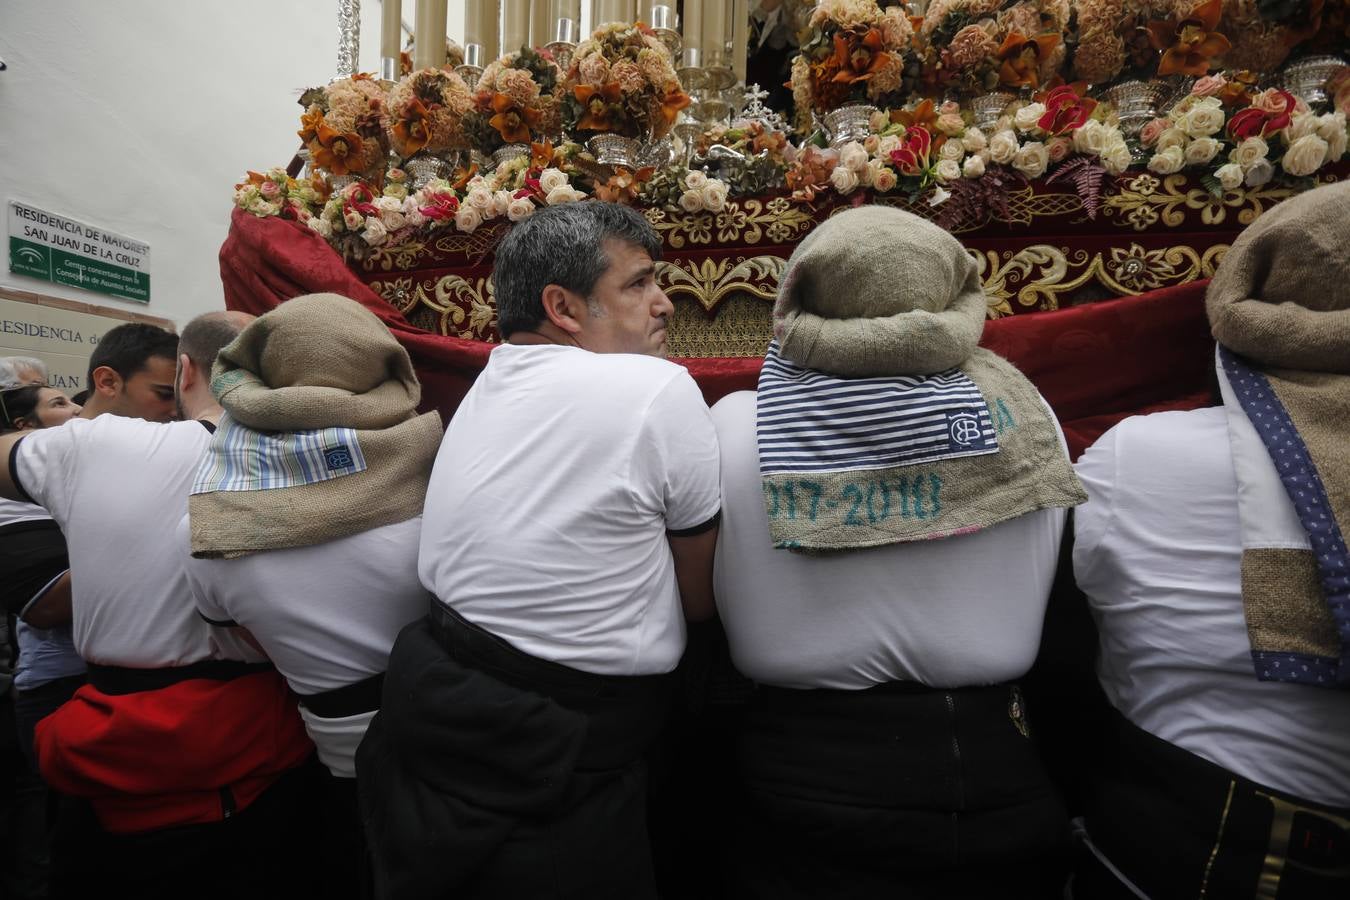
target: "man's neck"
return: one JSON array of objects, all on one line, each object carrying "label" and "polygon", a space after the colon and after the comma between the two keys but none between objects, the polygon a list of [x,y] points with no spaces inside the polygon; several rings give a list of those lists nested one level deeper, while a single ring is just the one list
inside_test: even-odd
[{"label": "man's neck", "polygon": [[212,399],[210,402],[184,403],[183,411],[185,419],[207,421],[213,424],[218,424],[223,411],[222,407]]},{"label": "man's neck", "polygon": [[86,419],[92,419],[112,410],[105,402],[101,396],[92,392],[90,396],[82,407],[78,417]]},{"label": "man's neck", "polygon": [[507,339],[507,343],[514,345],[559,345],[580,347],[579,342],[571,335],[563,331],[550,323],[544,323],[534,330],[530,331],[516,331]]}]

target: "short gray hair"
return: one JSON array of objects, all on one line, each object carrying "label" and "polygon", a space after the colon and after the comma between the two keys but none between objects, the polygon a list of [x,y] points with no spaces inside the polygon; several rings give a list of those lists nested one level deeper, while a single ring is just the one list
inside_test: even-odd
[{"label": "short gray hair", "polygon": [[39,359],[30,357],[12,356],[10,357],[0,357],[0,386],[13,387],[31,383],[31,379],[20,378],[22,371],[29,370],[38,373],[43,386],[49,381],[49,372],[45,363]]},{"label": "short gray hair", "polygon": [[653,260],[661,259],[661,240],[649,222],[631,207],[608,202],[590,201],[545,207],[510,229],[496,249],[492,279],[497,309],[499,332],[504,340],[514,332],[534,329],[546,319],[541,293],[548,284],[555,284],[589,299],[597,281],[609,269],[610,261],[604,247],[605,240],[615,240],[644,249]]}]

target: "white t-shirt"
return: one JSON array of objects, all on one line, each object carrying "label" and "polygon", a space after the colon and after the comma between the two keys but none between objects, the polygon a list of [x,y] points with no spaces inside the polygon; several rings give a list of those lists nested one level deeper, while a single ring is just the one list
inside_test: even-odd
[{"label": "white t-shirt", "polygon": [[721,449],[723,514],[715,565],[715,594],[734,662],[745,676],[769,685],[794,688],[863,689],[891,681],[911,681],[947,688],[998,683],[1022,676],[1035,660],[1066,514],[1062,509],[1041,510],[968,535],[833,554],[806,555],[772,547],[757,461],[755,392],[745,391],[726,396],[711,410]]},{"label": "white t-shirt", "polygon": [[58,428],[34,430],[19,442],[14,473],[24,492],[49,511],[66,536],[72,575],[73,638],[76,649],[88,663],[139,668],[169,667],[215,658],[258,660],[258,653],[218,634],[198,616],[188,589],[183,549],[174,539],[175,528],[186,513],[189,488],[211,435],[200,422],[154,423],[107,414],[91,420],[74,419]]},{"label": "white t-shirt", "polygon": [[[377,528],[318,545],[253,553],[233,559],[190,559],[189,519],[185,517],[178,526],[177,543],[187,560],[188,581],[199,612],[204,618],[223,625],[236,624],[249,630],[297,694],[310,695],[342,687],[386,670],[390,651],[399,630],[427,612],[429,597],[417,577],[417,545],[421,527],[420,517]],[[321,760],[339,777],[354,777],[354,753],[374,712],[333,719],[316,717],[302,706],[300,711]]]},{"label": "white t-shirt", "polygon": [[496,349],[450,423],[433,469],[424,513],[419,562],[422,584],[462,615],[533,656],[598,674],[639,675],[671,671],[684,651],[685,628],[667,534],[710,524],[719,510],[717,446],[708,412],[698,388],[683,367],[657,358],[628,354],[598,354],[572,347],[504,345]]},{"label": "white t-shirt", "polygon": [[1109,699],[1130,721],[1154,735],[1250,780],[1312,801],[1335,805],[1350,805],[1350,693],[1255,678],[1241,597],[1240,565],[1241,551],[1236,482],[1223,407],[1186,412],[1167,412],[1128,419],[1106,433],[1081,458],[1076,467],[1091,499],[1076,512],[1075,574],[1089,601],[1100,632],[1099,678]]},{"label": "white t-shirt", "polygon": [[0,527],[22,523],[48,520],[52,518],[43,507],[35,504],[0,498]]}]

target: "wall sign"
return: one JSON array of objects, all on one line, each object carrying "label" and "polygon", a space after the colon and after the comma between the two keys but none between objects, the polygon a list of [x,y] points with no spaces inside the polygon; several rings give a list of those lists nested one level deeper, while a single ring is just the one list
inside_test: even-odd
[{"label": "wall sign", "polygon": [[150,248],[146,243],[12,200],[8,204],[9,242],[9,267],[11,272],[61,285],[80,288],[127,300],[148,303],[150,296]]}]

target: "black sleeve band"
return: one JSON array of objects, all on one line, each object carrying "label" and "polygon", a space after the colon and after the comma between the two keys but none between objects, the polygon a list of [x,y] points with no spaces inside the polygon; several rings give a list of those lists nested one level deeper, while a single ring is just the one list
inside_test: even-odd
[{"label": "black sleeve band", "polygon": [[692,537],[706,532],[717,526],[720,522],[722,514],[720,508],[710,519],[698,525],[683,529],[666,531],[669,537]]},{"label": "black sleeve band", "polygon": [[13,444],[10,451],[8,461],[10,478],[14,486],[21,499],[27,502],[36,504],[36,501],[31,497],[22,484],[17,469],[17,454],[19,447],[22,442],[21,438]]},{"label": "black sleeve band", "polygon": [[232,619],[216,620],[208,617],[199,610],[197,611],[200,618],[212,626],[223,627],[239,627],[238,623]]}]

